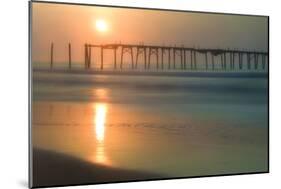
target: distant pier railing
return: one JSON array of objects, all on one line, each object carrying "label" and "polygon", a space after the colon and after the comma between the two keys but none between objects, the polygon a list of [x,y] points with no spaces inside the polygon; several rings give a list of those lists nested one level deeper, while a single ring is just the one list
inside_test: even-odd
[{"label": "distant pier railing", "polygon": [[[227,63],[230,70],[242,70],[245,65],[245,70],[258,70],[261,63],[261,70],[265,70],[268,65],[268,52],[244,50],[230,49],[192,48],[181,46],[164,46],[136,44],[120,44],[107,44],[101,45],[89,44],[85,44],[84,49],[84,65],[85,69],[92,69],[94,62],[92,61],[93,51],[94,47],[100,49],[100,62],[95,64],[95,65],[99,64],[99,69],[104,70],[104,50],[113,50],[113,63],[112,68],[115,70],[119,69],[122,70],[124,62],[124,55],[129,53],[130,57],[131,70],[135,70],[139,69],[139,59],[141,55],[143,58],[144,70],[151,70],[151,59],[153,55],[156,59],[156,70],[198,70],[198,62],[197,58],[198,54],[204,57],[203,65],[205,70],[217,70],[216,66],[221,70],[227,70]],[[71,45],[69,42],[68,47],[68,68],[72,70],[72,56]],[[54,65],[53,55],[54,45],[52,42],[50,54],[51,55],[50,68],[52,69]],[[120,61],[118,67],[117,58],[117,51],[120,51]],[[164,66],[164,60],[166,60],[166,66]],[[177,64],[181,64],[178,69]],[[179,61],[175,60],[179,57]]]}]

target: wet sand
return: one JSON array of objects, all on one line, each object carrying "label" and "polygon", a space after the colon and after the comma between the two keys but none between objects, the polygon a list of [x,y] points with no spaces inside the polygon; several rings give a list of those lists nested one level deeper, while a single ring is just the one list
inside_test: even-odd
[{"label": "wet sand", "polygon": [[120,169],[102,165],[87,162],[80,159],[59,153],[49,151],[35,148],[33,150],[33,183],[32,187],[56,186],[67,185],[72,185],[83,184],[92,183],[90,184],[99,183],[113,182],[124,181],[131,181],[153,179],[162,178],[167,176],[163,175],[130,170]]}]

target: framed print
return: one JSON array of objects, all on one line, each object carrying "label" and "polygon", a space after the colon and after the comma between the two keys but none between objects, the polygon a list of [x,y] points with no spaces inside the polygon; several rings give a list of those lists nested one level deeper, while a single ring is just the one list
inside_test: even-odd
[{"label": "framed print", "polygon": [[29,38],[30,42],[29,53],[30,108],[29,139],[29,177],[30,187],[44,187],[122,182],[231,175],[269,172],[269,94],[269,17],[265,16],[155,9],[67,3],[31,1],[29,5],[30,24]]}]

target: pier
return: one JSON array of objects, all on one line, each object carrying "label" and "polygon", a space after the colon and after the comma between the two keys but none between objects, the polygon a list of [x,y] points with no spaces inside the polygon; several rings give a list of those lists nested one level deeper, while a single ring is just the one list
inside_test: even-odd
[{"label": "pier", "polygon": [[[92,69],[93,65],[98,66],[100,70],[104,70],[104,51],[109,50],[113,51],[113,57],[112,70],[123,70],[124,62],[124,56],[129,54],[130,62],[130,67],[132,70],[136,70],[140,69],[140,63],[143,63],[144,70],[151,70],[152,63],[156,64],[154,70],[185,70],[199,70],[198,65],[198,56],[205,57],[199,62],[204,65],[203,69],[212,71],[219,70],[247,70],[251,71],[264,70],[268,67],[268,52],[250,50],[228,49],[197,48],[193,48],[181,46],[161,46],[155,45],[133,44],[127,44],[115,43],[111,44],[103,44],[99,45],[93,44],[84,44],[84,69]],[[72,56],[71,45],[69,42],[68,47],[68,68],[73,70],[72,63]],[[54,44],[51,42],[50,53],[50,68],[53,69],[54,65]],[[93,62],[92,57],[95,56],[100,56],[100,62]],[[120,61],[117,63],[117,51],[120,55]],[[138,62],[142,56],[144,62]],[[97,52],[100,51],[100,55],[93,52]],[[156,61],[150,61],[154,57]]]}]

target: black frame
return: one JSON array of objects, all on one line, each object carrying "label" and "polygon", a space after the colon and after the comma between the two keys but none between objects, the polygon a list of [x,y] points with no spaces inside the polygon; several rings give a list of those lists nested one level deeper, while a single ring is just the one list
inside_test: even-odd
[{"label": "black frame", "polygon": [[[196,11],[186,10],[165,9],[157,8],[133,7],[127,6],[105,5],[96,4],[80,3],[48,1],[44,1],[30,0],[28,3],[28,16],[29,20],[28,35],[28,103],[28,157],[28,173],[29,177],[28,180],[28,184],[29,188],[38,188],[57,187],[70,186],[93,185],[100,184],[123,183],[133,182],[150,181],[156,181],[177,179],[196,178],[220,176],[233,176],[255,174],[270,173],[270,123],[269,119],[270,113],[269,114],[270,108],[270,98],[269,100],[270,92],[270,80],[269,82],[270,68],[269,66],[270,62],[270,47],[269,43],[270,37],[270,28],[269,24],[270,20],[270,17],[265,15],[260,15],[238,14],[233,13],[213,12]],[[231,15],[244,16],[263,17],[267,18],[268,41],[267,46],[268,55],[267,58],[267,63],[268,61],[267,68],[268,72],[267,79],[268,83],[267,84],[268,89],[267,94],[268,98],[267,105],[267,116],[268,124],[267,129],[268,134],[267,149],[268,149],[267,154],[268,159],[267,166],[267,170],[260,172],[252,172],[231,174],[220,174],[208,175],[196,176],[178,177],[155,179],[138,180],[120,181],[107,182],[89,183],[76,184],[66,185],[61,185],[37,186],[36,187],[32,186],[32,125],[32,85],[33,87],[32,78],[32,18],[32,3],[42,3],[66,5],[92,6],[101,7],[116,8],[139,9],[144,10],[167,11],[174,12],[197,13],[208,14]]]}]

